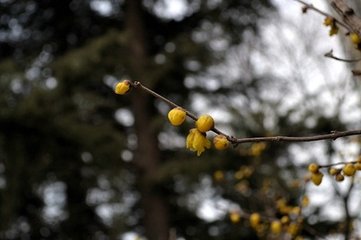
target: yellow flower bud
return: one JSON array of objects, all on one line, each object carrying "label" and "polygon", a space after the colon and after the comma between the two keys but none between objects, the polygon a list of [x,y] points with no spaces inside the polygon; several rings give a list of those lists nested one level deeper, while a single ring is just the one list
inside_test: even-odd
[{"label": "yellow flower bud", "polygon": [[295,207],[293,207],[290,212],[290,214],[295,215],[300,215],[301,211],[301,208],[297,206]]},{"label": "yellow flower bud", "polygon": [[324,20],[324,23],[322,23],[326,26],[330,26],[334,24],[334,18],[328,16],[328,18],[327,16]]},{"label": "yellow flower bud", "polygon": [[328,171],[330,175],[334,176],[338,174],[339,172],[340,174],[341,169],[336,169],[338,168],[331,167],[331,169],[330,167]]},{"label": "yellow flower bud", "polygon": [[359,162],[358,162],[354,164],[356,170],[359,171],[361,170],[361,163]]},{"label": "yellow flower bud", "polygon": [[299,230],[299,225],[296,223],[290,223],[290,224],[287,229],[287,231],[290,235],[294,236],[297,235],[297,234]]},{"label": "yellow flower bud", "polygon": [[312,173],[311,177],[311,181],[316,185],[317,185],[317,186],[321,184],[323,178],[323,174],[320,172],[316,172],[318,173]]},{"label": "yellow flower bud", "polygon": [[168,115],[168,119],[173,126],[178,126],[182,124],[185,121],[186,117],[186,113],[182,108],[178,107],[177,107],[169,111]]},{"label": "yellow flower bud", "polygon": [[351,33],[350,34],[350,38],[353,44],[354,43],[356,45],[360,44],[361,43],[361,39],[359,35],[357,33],[353,32]]},{"label": "yellow flower bud", "polygon": [[335,180],[339,182],[342,182],[344,180],[344,176],[340,173],[339,173],[335,175]]},{"label": "yellow flower bud", "polygon": [[261,142],[262,143],[253,143],[249,151],[249,154],[254,157],[257,157],[261,155],[264,150],[265,150],[267,145],[265,143]]},{"label": "yellow flower bud", "polygon": [[336,25],[332,25],[330,31],[329,30],[329,35],[332,36],[337,34],[339,30],[338,26],[335,24]]},{"label": "yellow flower bud", "polygon": [[261,222],[261,217],[259,213],[252,213],[250,216],[249,220],[250,222],[251,227],[256,228]]},{"label": "yellow flower bud", "polygon": [[190,130],[188,135],[186,139],[186,148],[190,149],[191,151],[195,151],[197,152],[197,156],[200,156],[202,152],[204,152],[206,147],[207,148],[209,149],[211,146],[211,142],[206,138],[205,134],[200,132],[198,129],[194,128]]},{"label": "yellow flower bud", "polygon": [[204,114],[199,117],[195,124],[196,124],[197,129],[201,132],[206,132],[210,130],[214,127],[214,122],[213,118],[209,115],[208,114]]},{"label": "yellow flower bud", "polygon": [[282,223],[278,220],[274,220],[276,221],[272,221],[271,224],[270,229],[273,234],[277,235],[281,233],[282,231]]},{"label": "yellow flower bud", "polygon": [[130,80],[126,80],[122,81],[116,84],[115,89],[115,93],[121,95],[123,95],[127,93],[130,89],[131,85],[129,81]]},{"label": "yellow flower bud", "polygon": [[219,170],[218,170],[213,173],[213,177],[215,181],[223,181],[224,179],[224,175],[223,171]]},{"label": "yellow flower bud", "polygon": [[349,176],[353,176],[355,174],[356,170],[353,164],[351,163],[349,163],[345,165],[342,170],[344,175]]},{"label": "yellow flower bud", "polygon": [[277,200],[276,203],[276,208],[279,209],[283,208],[287,206],[286,199],[282,198],[281,198]]},{"label": "yellow flower bud", "polygon": [[310,201],[308,196],[303,196],[302,201],[301,199],[301,203],[302,207],[307,207],[309,205]]},{"label": "yellow flower bud", "polygon": [[234,223],[238,223],[240,221],[241,217],[240,213],[237,211],[232,211],[231,213],[230,211],[229,217],[231,222]]},{"label": "yellow flower bud", "polygon": [[288,216],[286,216],[286,215],[281,218],[281,223],[285,225],[289,223],[290,220]]},{"label": "yellow flower bud", "polygon": [[311,163],[310,165],[309,163],[308,170],[309,172],[314,173],[318,173],[319,171],[319,166],[317,164],[313,163]]},{"label": "yellow flower bud", "polygon": [[334,18],[330,17],[326,17],[324,21],[324,25],[326,26],[330,26],[331,27],[329,33],[330,36],[337,34],[339,29]]},{"label": "yellow flower bud", "polygon": [[216,135],[213,140],[214,147],[218,150],[224,150],[228,148],[230,143],[229,142],[227,138],[225,137],[227,136],[221,135]]}]

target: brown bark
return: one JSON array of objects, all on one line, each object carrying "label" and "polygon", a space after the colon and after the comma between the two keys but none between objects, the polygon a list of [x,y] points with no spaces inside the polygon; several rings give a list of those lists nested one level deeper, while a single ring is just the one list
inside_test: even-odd
[{"label": "brown bark", "polygon": [[343,0],[331,0],[331,5],[338,14],[343,17],[343,22],[349,27],[351,31],[361,35],[361,18],[355,14],[354,10]]},{"label": "brown bark", "polygon": [[[144,213],[144,226],[147,238],[150,240],[164,240],[168,239],[168,211],[166,201],[159,192],[155,191],[155,187],[152,183],[152,180],[159,164],[160,154],[158,146],[157,134],[156,129],[151,125],[153,117],[149,110],[150,103],[152,100],[151,96],[142,92],[138,92],[132,95],[132,108],[135,119],[135,129],[137,137],[138,147],[136,152],[134,161],[138,171],[138,184],[141,197],[141,203]],[[130,69],[132,79],[147,83],[146,72],[146,66],[149,58],[147,52],[147,44],[145,36],[146,34],[142,17],[142,0],[128,0],[126,3],[126,26],[127,30],[129,55]]]}]

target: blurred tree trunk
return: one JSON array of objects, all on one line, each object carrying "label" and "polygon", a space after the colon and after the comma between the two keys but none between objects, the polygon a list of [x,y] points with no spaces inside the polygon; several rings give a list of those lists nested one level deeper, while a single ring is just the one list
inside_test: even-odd
[{"label": "blurred tree trunk", "polygon": [[[152,181],[158,165],[159,165],[160,153],[158,146],[157,133],[155,128],[152,124],[152,116],[151,112],[152,104],[152,100],[149,95],[142,92],[137,92],[137,94],[132,94],[132,109],[135,119],[135,128],[138,146],[135,155],[134,161],[137,167],[138,173],[138,184],[141,195],[141,203],[144,214],[144,224],[147,238],[151,240],[164,240],[168,239],[168,212],[166,203],[160,192],[156,191]],[[129,59],[131,77],[134,80],[140,81],[147,84],[146,71],[146,67],[148,59],[147,53],[146,34],[142,17],[142,0],[128,0],[126,7],[126,28],[128,39],[129,56],[124,56]]]},{"label": "blurred tree trunk", "polygon": [[[360,50],[356,49],[353,43],[347,39],[347,40],[342,42],[344,43],[342,44],[349,59],[356,59],[360,58]],[[352,9],[356,12],[354,13],[358,16],[361,16],[361,1],[359,0],[349,0],[351,1],[347,1],[347,2]],[[351,68],[352,69],[361,70],[361,62],[359,61],[349,65]],[[341,36],[341,40],[343,37],[345,36]]]}]

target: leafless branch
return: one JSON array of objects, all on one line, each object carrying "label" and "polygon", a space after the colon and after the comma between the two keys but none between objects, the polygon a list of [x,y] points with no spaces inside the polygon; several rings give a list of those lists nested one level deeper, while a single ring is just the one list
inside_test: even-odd
[{"label": "leafless branch", "polygon": [[350,7],[348,5],[345,0],[331,0],[331,5],[338,14],[343,17],[343,22],[347,25],[350,32],[354,32],[358,34],[359,35],[361,35],[361,18],[355,15],[355,14],[354,10]]},{"label": "leafless branch", "polygon": [[304,5],[303,11],[305,12],[306,11],[309,9],[310,9],[326,17],[330,17],[334,19],[336,22],[338,24],[343,27],[349,31],[351,30],[350,27],[343,22],[339,20],[330,14],[327,13],[317,8],[312,4],[310,4],[301,0],[293,0],[300,3]]},{"label": "leafless branch", "polygon": [[[335,140],[338,138],[355,135],[361,135],[361,130],[339,131],[332,131],[327,134],[316,135],[310,136],[294,137],[290,136],[282,136],[260,137],[255,137],[237,138],[224,133],[216,128],[214,128],[211,130],[217,134],[221,134],[227,137],[228,140],[234,144],[246,143],[257,142],[307,142],[325,140]],[[139,88],[147,92],[157,98],[163,101],[172,107],[180,107],[180,106],[150,89],[145,86],[139,82],[135,80],[132,84],[134,88]],[[185,110],[187,115],[188,116],[195,121],[197,120],[197,117],[189,111]]]},{"label": "leafless branch", "polygon": [[335,60],[349,63],[353,63],[356,62],[361,61],[361,58],[357,59],[344,59],[337,57],[333,55],[333,50],[331,50],[325,54],[324,55],[324,56]]}]

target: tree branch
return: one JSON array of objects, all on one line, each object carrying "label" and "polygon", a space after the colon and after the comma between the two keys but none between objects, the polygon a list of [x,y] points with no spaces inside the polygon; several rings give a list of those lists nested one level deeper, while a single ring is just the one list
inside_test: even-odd
[{"label": "tree branch", "polygon": [[[285,136],[258,137],[237,138],[224,133],[215,127],[211,130],[217,134],[221,134],[227,137],[230,142],[236,145],[241,143],[262,142],[307,142],[325,140],[335,140],[338,138],[355,135],[361,135],[361,130],[339,131],[331,131],[331,133],[318,135],[297,137]],[[163,101],[172,107],[180,107],[180,106],[150,89],[137,81],[133,82],[129,81],[134,88],[139,88],[147,92],[157,98]],[[188,116],[195,121],[198,120],[196,116],[187,110],[183,108]]]},{"label": "tree branch", "polygon": [[315,7],[311,4],[308,3],[301,0],[293,0],[300,3],[304,5],[303,11],[305,12],[309,9],[310,9],[326,17],[329,17],[334,19],[337,23],[338,24],[343,27],[349,31],[351,31],[351,28],[343,22],[339,20],[331,15]]},{"label": "tree branch", "polygon": [[[138,81],[132,82],[130,81],[133,87],[140,88],[144,90],[155,97],[163,101],[172,107],[179,107],[183,109],[186,113],[187,117],[188,116],[195,121],[198,119],[194,114],[185,109],[178,105],[166,98],[150,89],[139,82]],[[233,139],[233,137],[230,137],[226,134],[214,127],[212,130],[214,132],[218,134],[223,134],[221,135],[227,136],[227,138]]]},{"label": "tree branch", "polygon": [[333,55],[333,50],[331,49],[330,51],[325,54],[324,55],[324,56],[335,60],[349,63],[353,63],[356,62],[361,61],[361,58],[355,59],[345,59],[337,57]]},{"label": "tree branch", "polygon": [[361,130],[352,130],[350,131],[341,131],[343,132],[333,131],[328,134],[315,135],[311,136],[296,137],[284,136],[264,137],[260,137],[242,138],[236,139],[236,143],[255,142],[308,142],[312,141],[329,140],[336,140],[337,138],[355,135],[361,135]]},{"label": "tree branch", "polygon": [[361,35],[361,18],[355,15],[354,10],[350,7],[347,5],[346,1],[342,0],[331,0],[331,5],[338,14],[343,17],[343,22],[348,26],[349,30],[349,31],[357,33],[359,35]]}]

